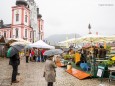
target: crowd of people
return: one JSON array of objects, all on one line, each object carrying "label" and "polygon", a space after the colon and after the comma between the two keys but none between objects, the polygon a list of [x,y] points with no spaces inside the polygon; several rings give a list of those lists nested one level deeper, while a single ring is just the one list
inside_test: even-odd
[{"label": "crowd of people", "polygon": [[[55,56],[54,55],[50,56],[44,56],[44,52],[48,50],[46,49],[41,49],[34,48],[30,49],[25,49],[24,53],[25,59],[26,57],[25,62],[28,63],[31,61],[32,62],[45,62],[45,66],[43,75],[45,78],[45,79],[48,83],[48,85],[46,86],[53,86],[53,82],[55,82],[56,72],[55,67],[56,69],[56,63],[55,63],[56,61],[54,59]],[[103,46],[100,46],[100,48],[98,48],[94,46],[90,48],[89,49],[83,48],[77,51],[76,52],[71,49],[68,52],[68,54],[77,54],[75,55],[79,56],[79,60],[75,63],[78,64],[83,63],[87,63],[87,59],[90,57],[91,60],[93,57],[96,58],[105,58],[106,56],[106,51],[107,53],[106,48],[105,50]],[[12,73],[12,83],[17,83],[20,82],[16,80],[16,76],[20,74],[19,72],[18,74],[18,66],[20,63],[20,57],[18,52],[17,54],[16,54],[11,57],[10,56],[10,60],[9,64],[12,65],[13,70]],[[77,55],[78,54],[80,55]]]},{"label": "crowd of people", "polygon": [[41,49],[34,48],[30,49],[26,49],[25,51],[26,61],[27,64],[29,61],[36,62],[45,62],[46,60],[46,56],[43,55],[46,50],[47,49]]},{"label": "crowd of people", "polygon": [[[102,45],[99,47],[93,46],[89,47],[85,48],[87,47],[82,47],[81,49],[77,50],[78,49],[75,50],[74,48],[70,48],[66,53],[68,55],[69,53],[70,56],[74,56],[74,58],[72,58],[72,59],[78,67],[79,66],[82,64],[86,64],[87,66],[87,63],[91,63],[93,60],[94,59],[104,59],[102,60],[106,59],[107,50],[105,49],[104,48]],[[88,65],[86,70],[85,68],[86,71],[90,69],[89,68]]]},{"label": "crowd of people", "polygon": [[44,51],[45,53],[46,49],[41,49],[34,48],[30,49],[26,49],[24,53],[24,56],[18,53],[17,53],[11,57],[10,58],[9,64],[11,65],[13,69],[12,74],[11,84],[12,83],[16,83],[20,82],[16,79],[17,75],[20,75],[20,73],[18,73],[18,67],[20,64],[20,58],[25,57],[25,62],[28,63],[30,62],[28,61],[35,62],[46,62],[44,63],[45,65],[43,75],[43,76],[47,82],[47,86],[53,86],[53,82],[55,82],[56,74],[56,69],[55,71],[56,66],[56,62],[55,59],[56,61],[55,57],[56,59],[55,55],[48,56],[44,56]]}]

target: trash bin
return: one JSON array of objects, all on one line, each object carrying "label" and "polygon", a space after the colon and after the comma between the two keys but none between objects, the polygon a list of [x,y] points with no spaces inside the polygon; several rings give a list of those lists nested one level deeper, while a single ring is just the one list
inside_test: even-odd
[{"label": "trash bin", "polygon": [[103,74],[104,79],[105,78],[109,78],[109,74],[110,74],[108,70],[108,66],[106,65],[101,64],[97,66],[104,67]]}]

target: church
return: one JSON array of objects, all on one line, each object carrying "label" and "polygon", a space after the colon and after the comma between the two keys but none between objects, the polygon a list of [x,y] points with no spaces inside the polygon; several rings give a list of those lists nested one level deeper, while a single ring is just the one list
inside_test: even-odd
[{"label": "church", "polygon": [[28,41],[33,42],[40,40],[43,40],[44,38],[44,32],[43,28],[44,24],[44,20],[42,19],[42,15],[39,14],[39,9],[36,4],[34,0],[26,0],[28,1],[22,0],[16,0],[16,5],[11,8],[12,10],[12,17],[11,24],[4,24],[3,20],[0,20],[0,35],[4,37],[5,38],[21,38]]}]

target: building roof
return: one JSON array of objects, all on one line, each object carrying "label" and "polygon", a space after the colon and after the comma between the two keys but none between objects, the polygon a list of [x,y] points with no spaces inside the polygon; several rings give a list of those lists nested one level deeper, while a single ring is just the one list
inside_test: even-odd
[{"label": "building roof", "polygon": [[43,15],[39,14],[38,13],[37,18],[41,18],[42,16]]},{"label": "building roof", "polygon": [[34,0],[27,0],[30,2],[34,2]]},{"label": "building roof", "polygon": [[11,28],[11,24],[5,24],[1,26],[0,25],[0,29],[7,28]]},{"label": "building roof", "polygon": [[22,5],[27,6],[28,5],[26,1],[24,0],[16,0],[16,5]]}]

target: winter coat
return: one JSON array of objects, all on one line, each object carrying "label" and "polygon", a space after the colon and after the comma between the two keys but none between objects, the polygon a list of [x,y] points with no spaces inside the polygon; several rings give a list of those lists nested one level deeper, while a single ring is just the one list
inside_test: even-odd
[{"label": "winter coat", "polygon": [[48,82],[55,82],[56,81],[55,77],[56,79],[56,73],[55,69],[56,67],[55,63],[51,60],[47,59],[45,64],[44,73],[45,80]]},{"label": "winter coat", "polygon": [[29,56],[30,55],[29,51],[26,51],[26,56]]},{"label": "winter coat", "polygon": [[20,60],[18,52],[17,54],[16,54],[11,57],[10,58],[9,64],[12,65],[19,65],[20,64]]},{"label": "winter coat", "polygon": [[105,58],[106,56],[106,50],[103,48],[99,50],[99,58]]}]

